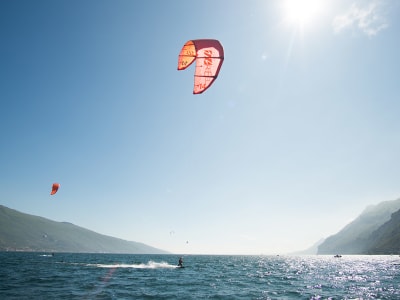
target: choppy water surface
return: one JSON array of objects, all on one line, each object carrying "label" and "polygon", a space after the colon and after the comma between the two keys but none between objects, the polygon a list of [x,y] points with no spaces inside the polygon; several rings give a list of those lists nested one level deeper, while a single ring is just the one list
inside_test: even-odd
[{"label": "choppy water surface", "polygon": [[71,254],[57,253],[53,256],[39,253],[2,252],[0,256],[0,299],[400,299],[400,256],[344,256],[338,259],[331,256],[198,256],[194,255],[184,256],[185,269],[176,268],[178,256],[172,255],[125,255],[103,254]]}]

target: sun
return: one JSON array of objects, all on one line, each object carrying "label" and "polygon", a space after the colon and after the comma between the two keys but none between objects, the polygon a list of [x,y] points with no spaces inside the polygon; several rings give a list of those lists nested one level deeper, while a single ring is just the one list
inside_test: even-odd
[{"label": "sun", "polygon": [[312,23],[315,19],[321,15],[323,8],[323,4],[326,0],[284,0],[283,3],[283,9],[285,17],[285,21],[290,24],[299,26],[303,27]]}]

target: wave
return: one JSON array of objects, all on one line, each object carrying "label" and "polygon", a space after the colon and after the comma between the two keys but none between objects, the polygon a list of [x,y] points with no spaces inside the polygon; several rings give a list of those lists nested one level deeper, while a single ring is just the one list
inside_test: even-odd
[{"label": "wave", "polygon": [[177,265],[173,265],[166,262],[160,262],[150,261],[146,263],[132,264],[87,264],[87,266],[93,266],[101,268],[125,268],[144,269],[169,269],[178,268],[178,266]]}]

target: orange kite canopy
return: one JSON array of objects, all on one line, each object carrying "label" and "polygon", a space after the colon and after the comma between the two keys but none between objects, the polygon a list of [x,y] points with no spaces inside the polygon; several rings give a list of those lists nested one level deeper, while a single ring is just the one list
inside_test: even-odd
[{"label": "orange kite canopy", "polygon": [[59,189],[60,185],[59,183],[53,183],[52,187],[52,191],[51,191],[50,195],[55,195],[53,194],[57,193],[58,189]]},{"label": "orange kite canopy", "polygon": [[197,40],[191,40],[185,43],[179,55],[178,62],[178,70],[184,70],[188,67],[196,60],[196,64],[194,78],[194,87],[193,94],[200,94],[210,87],[218,75],[224,59],[224,51],[222,45],[218,40],[210,39],[199,39]]}]

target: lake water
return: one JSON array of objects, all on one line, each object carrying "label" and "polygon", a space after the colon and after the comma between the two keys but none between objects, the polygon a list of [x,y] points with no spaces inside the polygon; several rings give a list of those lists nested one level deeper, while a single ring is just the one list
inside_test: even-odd
[{"label": "lake water", "polygon": [[43,253],[0,252],[0,299],[400,299],[400,256],[344,256],[338,259],[331,256],[225,256],[191,255],[183,256],[185,268],[176,268],[179,257],[175,255],[147,255],[83,254],[57,253],[53,256]]}]

